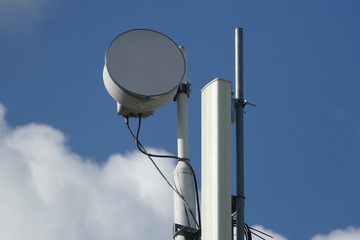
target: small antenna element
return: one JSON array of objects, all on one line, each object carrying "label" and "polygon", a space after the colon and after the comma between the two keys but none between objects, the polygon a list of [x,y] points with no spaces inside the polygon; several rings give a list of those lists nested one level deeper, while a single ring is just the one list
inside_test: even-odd
[{"label": "small antenna element", "polygon": [[177,90],[185,75],[186,66],[184,56],[176,43],[166,36],[153,30],[138,29],[126,32],[121,34],[113,40],[106,51],[105,60],[105,64],[103,72],[103,78],[105,86],[110,95],[118,102],[118,114],[128,117],[140,117],[144,118],[153,114],[155,110],[165,105],[173,99],[176,94]]}]

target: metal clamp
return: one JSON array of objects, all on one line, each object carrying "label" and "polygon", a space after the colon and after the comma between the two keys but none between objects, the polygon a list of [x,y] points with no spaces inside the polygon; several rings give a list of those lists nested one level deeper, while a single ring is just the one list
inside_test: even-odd
[{"label": "metal clamp", "polygon": [[191,84],[187,83],[183,83],[181,84],[180,84],[176,94],[174,98],[174,101],[178,100],[177,99],[178,94],[183,93],[185,93],[189,98],[190,96],[191,89],[190,88]]},{"label": "metal clamp", "polygon": [[234,101],[237,107],[238,106],[239,106],[240,103],[243,107],[243,109],[246,105],[257,106],[254,104],[247,101],[249,100],[245,99],[234,99]]},{"label": "metal clamp", "polygon": [[197,229],[189,227],[184,226],[179,224],[174,223],[174,229],[173,238],[175,238],[177,236],[184,236],[186,240],[200,240],[201,238],[201,229]]},{"label": "metal clamp", "polygon": [[[231,114],[231,123],[234,123],[235,121],[235,113],[237,109],[238,109],[241,105],[243,110],[244,109],[246,105],[257,106],[254,104],[247,101],[249,100],[245,99],[238,99],[234,98],[232,99]],[[242,110],[245,114],[246,112],[247,111]]]},{"label": "metal clamp", "polygon": [[238,196],[232,195],[232,216],[236,214],[236,209],[237,199],[241,199],[245,200],[247,198],[243,195]]}]

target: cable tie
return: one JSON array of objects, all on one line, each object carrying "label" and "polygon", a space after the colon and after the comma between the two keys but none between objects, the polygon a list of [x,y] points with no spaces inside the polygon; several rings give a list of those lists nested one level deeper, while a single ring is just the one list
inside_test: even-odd
[{"label": "cable tie", "polygon": [[240,199],[240,198],[245,200],[247,198],[243,195],[238,195],[240,196],[232,196],[236,199],[234,200]]}]

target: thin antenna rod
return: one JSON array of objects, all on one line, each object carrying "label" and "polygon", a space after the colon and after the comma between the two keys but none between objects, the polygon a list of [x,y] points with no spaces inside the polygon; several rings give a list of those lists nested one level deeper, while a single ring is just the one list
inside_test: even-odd
[{"label": "thin antenna rod", "polygon": [[236,28],[235,31],[235,98],[239,100],[243,100],[243,29],[241,28]]},{"label": "thin antenna rod", "polygon": [[236,199],[236,224],[237,240],[244,240],[244,236],[243,232],[244,228],[244,207],[245,203],[244,188],[244,130],[243,111],[244,107],[243,88],[243,28],[236,28],[235,31],[235,94],[236,126],[236,192],[237,196]]}]

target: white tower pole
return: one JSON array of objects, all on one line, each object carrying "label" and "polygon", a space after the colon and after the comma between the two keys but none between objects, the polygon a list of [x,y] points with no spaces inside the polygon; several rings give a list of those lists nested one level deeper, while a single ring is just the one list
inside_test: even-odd
[{"label": "white tower pole", "polygon": [[[179,161],[174,171],[174,184],[176,189],[184,199],[181,199],[177,193],[174,193],[174,234],[180,229],[175,226],[183,226],[193,228],[197,228],[196,223],[196,212],[195,189],[194,174],[191,168],[189,160],[189,132],[188,109],[188,92],[184,91],[179,91],[176,96],[177,106],[177,116],[178,120],[177,127],[178,137],[177,141],[178,151],[178,157],[188,160],[183,160]],[[186,71],[182,86],[188,87],[187,77],[187,73]],[[185,236],[181,234],[175,236],[175,240],[185,240]],[[186,47],[180,47],[181,50],[186,60]],[[184,202],[185,199],[186,205]]]},{"label": "white tower pole", "polygon": [[[178,152],[178,156],[182,158],[189,158],[189,131],[188,108],[188,96],[186,92],[182,91],[178,92],[176,97],[177,105],[177,115],[178,125],[177,133],[178,137],[177,140]],[[185,47],[181,46],[180,47],[185,59],[186,62],[187,60],[187,52]],[[183,84],[188,84],[187,75],[187,67],[186,70],[185,75],[183,79]]]},{"label": "white tower pole", "polygon": [[208,84],[202,89],[201,96],[201,156],[202,170],[201,174],[202,178],[202,213],[201,217],[202,221],[202,240],[232,240],[231,196],[231,104],[232,100],[231,91],[231,82],[226,80],[217,78]]}]

